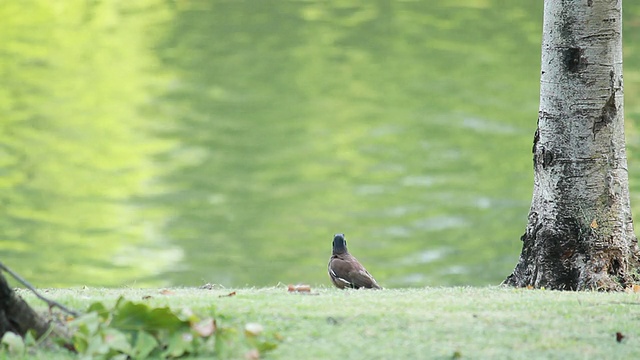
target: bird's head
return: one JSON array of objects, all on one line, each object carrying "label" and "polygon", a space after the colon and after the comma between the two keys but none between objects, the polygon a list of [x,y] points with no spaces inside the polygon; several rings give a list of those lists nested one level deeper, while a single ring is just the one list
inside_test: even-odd
[{"label": "bird's head", "polygon": [[348,252],[347,247],[347,246],[344,234],[340,233],[334,235],[333,244],[333,254],[341,254],[346,253]]}]

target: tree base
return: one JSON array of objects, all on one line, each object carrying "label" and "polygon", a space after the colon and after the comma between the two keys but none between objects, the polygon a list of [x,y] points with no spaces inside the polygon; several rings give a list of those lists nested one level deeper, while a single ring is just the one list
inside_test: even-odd
[{"label": "tree base", "polygon": [[523,248],[519,261],[512,274],[503,281],[503,285],[519,287],[529,287],[559,290],[578,290],[621,291],[639,281],[640,255],[635,236],[625,241],[619,240],[615,243],[602,244],[602,236],[594,227],[581,225],[577,219],[569,218],[558,219],[552,228],[536,221],[537,215],[530,218],[526,233],[521,237]]},{"label": "tree base", "polygon": [[9,286],[4,276],[0,272],[0,339],[5,332],[9,331],[24,337],[29,330],[33,330],[37,339],[49,332],[51,327],[53,327],[52,331],[54,335],[66,339],[70,338],[66,331],[44,319],[35,311],[18,295]]}]

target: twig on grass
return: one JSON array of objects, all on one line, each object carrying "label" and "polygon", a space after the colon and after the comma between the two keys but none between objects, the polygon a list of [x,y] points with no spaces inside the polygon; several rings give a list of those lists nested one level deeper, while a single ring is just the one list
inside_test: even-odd
[{"label": "twig on grass", "polygon": [[79,317],[79,313],[76,312],[53,300],[48,299],[42,295],[28,282],[1,262],[0,263],[0,270],[6,271],[8,273],[15,279],[36,295],[40,299],[47,303],[50,309],[53,307],[57,307],[63,311],[75,317]]}]

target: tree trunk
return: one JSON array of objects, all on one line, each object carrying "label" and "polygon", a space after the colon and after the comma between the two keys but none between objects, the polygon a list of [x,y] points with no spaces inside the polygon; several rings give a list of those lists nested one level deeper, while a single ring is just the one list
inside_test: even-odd
[{"label": "tree trunk", "polygon": [[24,336],[28,330],[33,329],[38,337],[44,334],[48,331],[50,324],[44,320],[33,310],[10,288],[4,276],[0,272],[0,337],[7,331],[13,332],[19,335]]},{"label": "tree trunk", "polygon": [[66,340],[70,339],[70,335],[67,330],[44,319],[39,315],[18,295],[9,286],[1,271],[0,274],[0,339],[6,331],[10,331],[24,337],[29,329],[35,332],[35,338],[39,338],[49,332],[50,327],[53,327],[52,334],[57,337]]},{"label": "tree trunk", "polygon": [[622,66],[622,0],[587,0],[581,1],[545,0],[542,51],[540,106],[533,148],[534,176],[533,197],[520,258],[513,272],[503,283],[515,286],[528,286],[570,290],[620,290],[630,285],[635,279],[640,260],[630,208],[627,163],[624,134]]}]

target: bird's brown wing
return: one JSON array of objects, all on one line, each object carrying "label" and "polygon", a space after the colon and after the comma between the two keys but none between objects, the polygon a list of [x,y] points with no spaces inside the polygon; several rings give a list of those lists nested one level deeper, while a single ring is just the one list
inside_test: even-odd
[{"label": "bird's brown wing", "polygon": [[349,274],[353,269],[353,265],[349,261],[337,256],[333,256],[330,260],[329,264],[328,269],[329,274],[332,281],[338,288],[353,287],[353,285],[351,282]]},{"label": "bird's brown wing", "polygon": [[349,277],[354,287],[358,288],[362,287],[366,288],[381,289],[381,288],[376,281],[371,275],[365,268],[360,265],[361,269],[355,269],[349,273]]},{"label": "bird's brown wing", "polygon": [[364,287],[369,288],[379,289],[381,288],[367,270],[360,264],[356,258],[349,254],[344,255],[334,256],[331,259],[329,265],[329,273],[335,285],[341,288],[347,287],[358,288]]}]

